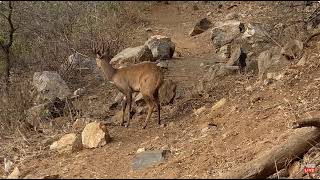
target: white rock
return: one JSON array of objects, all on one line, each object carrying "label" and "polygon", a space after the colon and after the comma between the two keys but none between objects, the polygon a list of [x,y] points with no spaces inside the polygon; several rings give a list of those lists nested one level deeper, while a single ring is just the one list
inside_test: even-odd
[{"label": "white rock", "polygon": [[60,138],[60,140],[56,141],[50,146],[50,150],[55,150],[59,152],[60,153],[68,153],[80,151],[82,149],[81,136],[73,133],[69,133],[71,134],[67,134]]},{"label": "white rock", "polygon": [[137,154],[145,151],[145,148],[139,148],[136,153],[137,153]]},{"label": "white rock", "polygon": [[79,88],[75,91],[74,91],[73,95],[78,96],[83,95],[85,91],[85,88]]},{"label": "white rock", "polygon": [[223,98],[216,103],[215,104],[211,109],[211,111],[214,111],[222,107],[226,102],[226,98]]},{"label": "white rock", "polygon": [[107,143],[111,141],[111,139],[110,137],[107,129],[106,126],[99,122],[92,122],[88,124],[87,124],[83,131],[82,132],[82,143],[84,147],[89,148],[95,148],[104,146]]},{"label": "white rock", "polygon": [[10,160],[6,158],[4,158],[4,169],[6,173],[9,173],[10,172],[12,168],[14,163]]},{"label": "white rock", "polygon": [[196,110],[194,110],[194,114],[197,116],[199,116],[202,112],[206,110],[206,107],[202,107]]},{"label": "white rock", "polygon": [[20,173],[19,169],[17,168],[19,167],[15,167],[13,171],[7,178],[8,179],[19,179]]}]

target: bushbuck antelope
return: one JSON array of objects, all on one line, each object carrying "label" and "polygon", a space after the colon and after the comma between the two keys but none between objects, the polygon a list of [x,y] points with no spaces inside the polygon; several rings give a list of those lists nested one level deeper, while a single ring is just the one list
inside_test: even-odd
[{"label": "bushbuck antelope", "polygon": [[106,80],[111,81],[117,88],[121,92],[125,95],[124,100],[122,104],[122,119],[121,126],[125,125],[124,124],[124,119],[126,107],[129,106],[128,115],[128,121],[125,127],[128,127],[130,123],[131,116],[130,116],[132,100],[132,92],[140,92],[149,108],[143,127],[145,129],[149,120],[156,104],[157,108],[158,114],[158,123],[160,126],[160,108],[159,95],[158,91],[163,82],[163,75],[161,69],[155,63],[149,62],[144,62],[126,67],[121,68],[117,69],[113,68],[110,63],[111,57],[109,53],[109,46],[106,52],[105,52],[103,43],[102,49],[100,47],[98,51],[94,46],[93,50],[96,55],[96,62]]}]

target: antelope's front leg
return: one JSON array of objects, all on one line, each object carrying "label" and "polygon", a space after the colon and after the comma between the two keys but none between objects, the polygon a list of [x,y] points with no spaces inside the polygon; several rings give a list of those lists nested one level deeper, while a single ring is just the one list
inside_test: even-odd
[{"label": "antelope's front leg", "polygon": [[128,109],[128,121],[126,125],[125,124],[126,129],[128,126],[129,128],[131,116],[131,112],[132,98],[132,93],[129,93],[127,96],[127,104],[129,108]]},{"label": "antelope's front leg", "polygon": [[120,125],[123,126],[124,124],[124,117],[127,103],[127,98],[124,97],[122,103],[122,120]]}]

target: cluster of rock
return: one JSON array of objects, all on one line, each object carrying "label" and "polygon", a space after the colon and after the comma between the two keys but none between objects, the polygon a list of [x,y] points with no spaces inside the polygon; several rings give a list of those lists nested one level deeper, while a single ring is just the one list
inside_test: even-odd
[{"label": "cluster of rock", "polygon": [[[215,59],[217,63],[209,68],[209,70],[203,79],[210,80],[218,76],[223,76],[237,71],[257,73],[261,81],[272,76],[271,74],[276,72],[280,69],[293,61],[297,60],[305,61],[306,57],[302,55],[302,52],[304,44],[299,40],[293,39],[282,45],[276,42],[260,25],[253,23],[246,23],[240,20],[245,15],[233,12],[228,14],[225,18],[225,21],[216,22],[212,22],[207,18],[202,18],[200,21],[196,22],[194,28],[189,33],[190,36],[194,36],[209,30],[211,33],[211,40],[217,55]],[[267,46],[265,44],[266,40],[270,42]],[[300,65],[304,63],[302,62],[297,64]]]}]

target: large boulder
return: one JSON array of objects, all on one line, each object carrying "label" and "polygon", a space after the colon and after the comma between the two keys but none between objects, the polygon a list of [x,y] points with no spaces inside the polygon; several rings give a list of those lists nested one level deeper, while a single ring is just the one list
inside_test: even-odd
[{"label": "large boulder", "polygon": [[289,40],[281,50],[281,55],[285,57],[288,60],[296,59],[300,59],[302,54],[303,48],[303,42],[302,42],[298,40]]},{"label": "large boulder", "polygon": [[168,104],[172,102],[176,94],[176,87],[177,87],[175,83],[170,79],[169,80],[165,80],[161,87],[160,87],[159,91],[159,95],[160,103],[164,105]]},{"label": "large boulder", "polygon": [[132,48],[127,48],[122,51],[112,58],[110,62],[113,65],[119,65],[133,64],[145,61],[154,61],[152,53],[148,46],[144,45],[143,45],[141,46],[140,46]]},{"label": "large boulder", "polygon": [[88,124],[87,124],[85,128],[83,130],[81,136],[82,134],[82,143],[85,148],[95,148],[104,146],[107,143],[111,141],[111,137],[109,135],[106,125],[105,125],[100,122],[92,122]]},{"label": "large boulder", "polygon": [[175,45],[171,40],[171,38],[165,36],[159,35],[155,35],[148,39],[145,43],[150,49],[153,55],[153,58],[156,60],[164,60],[171,59],[174,53],[175,49]]},{"label": "large boulder", "polygon": [[212,25],[211,21],[210,21],[206,18],[201,19],[199,22],[196,23],[194,27],[189,33],[190,36],[194,36],[200,34],[204,32],[210,28],[212,27]]},{"label": "large boulder", "polygon": [[289,64],[289,62],[282,58],[280,51],[281,50],[277,47],[273,47],[273,48],[266,50],[260,53],[257,59],[258,65],[259,75],[259,79],[262,80],[266,78],[267,73],[273,72],[277,72],[283,67]]},{"label": "large boulder", "polygon": [[57,97],[61,99],[68,97],[71,93],[69,88],[66,83],[57,72],[53,71],[45,71],[41,72],[35,72],[33,78],[33,84],[34,86],[37,90],[39,94],[39,98],[42,100],[52,100]]},{"label": "large boulder", "polygon": [[70,133],[63,136],[57,141],[56,141],[50,146],[50,150],[57,151],[60,153],[70,153],[79,151],[83,148],[81,140],[81,136],[74,133]]},{"label": "large boulder", "polygon": [[221,22],[217,22],[212,30],[211,40],[213,41],[213,44],[217,50],[221,47],[229,43],[230,43],[242,33],[243,33],[245,29],[244,24],[239,21],[233,20],[228,20],[230,21]]}]

